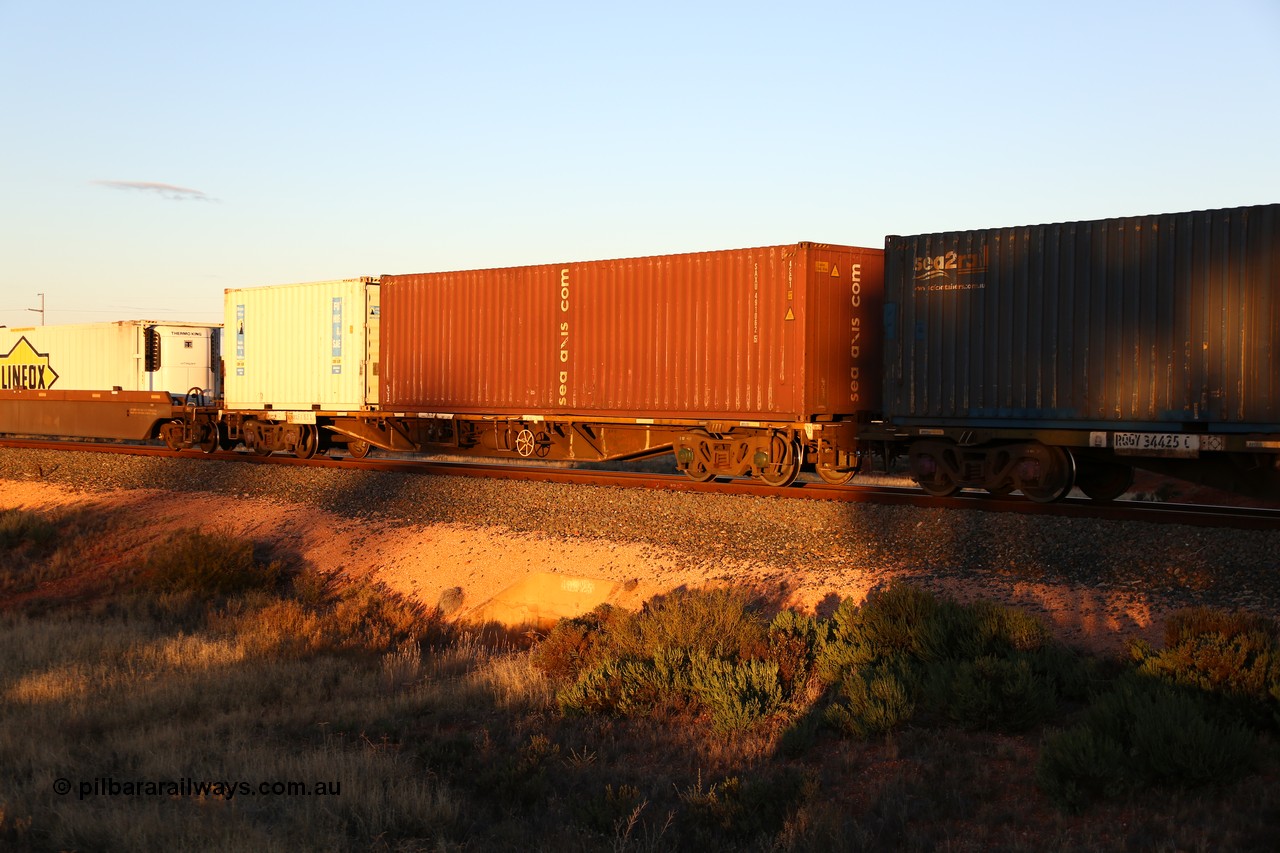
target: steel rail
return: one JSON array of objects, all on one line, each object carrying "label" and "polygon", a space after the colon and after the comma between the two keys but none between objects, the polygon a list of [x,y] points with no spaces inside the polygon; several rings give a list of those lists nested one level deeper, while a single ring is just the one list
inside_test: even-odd
[{"label": "steel rail", "polygon": [[114,453],[145,456],[292,466],[352,469],[386,472],[503,479],[609,487],[660,489],[701,493],[865,503],[1059,517],[1249,529],[1280,529],[1280,508],[1226,506],[1127,500],[1101,503],[1075,497],[1046,505],[1017,497],[995,497],[980,491],[964,491],[947,498],[932,497],[915,488],[854,484],[834,486],[821,482],[799,481],[788,487],[775,487],[748,480],[714,480],[700,483],[680,474],[672,474],[543,467],[497,463],[402,459],[381,456],[364,458],[319,456],[306,460],[282,454],[262,456],[240,451],[218,451],[210,455],[197,450],[174,451],[154,445],[2,438],[0,447],[78,452]]}]

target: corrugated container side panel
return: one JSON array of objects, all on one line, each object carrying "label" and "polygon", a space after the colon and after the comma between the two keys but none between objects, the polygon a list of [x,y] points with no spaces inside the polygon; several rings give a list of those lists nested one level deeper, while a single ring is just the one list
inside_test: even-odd
[{"label": "corrugated container side panel", "polygon": [[[211,389],[216,387],[216,372],[211,367],[213,341],[218,332],[216,325],[142,320],[53,326],[0,328],[0,387],[10,387],[15,376],[5,372],[5,366],[26,361],[46,368],[32,377],[44,385],[30,390],[108,390],[117,387],[125,391],[160,391],[179,396],[191,388]],[[152,331],[160,351],[160,368],[149,372],[146,353],[148,328]],[[25,347],[15,350],[24,337],[35,353]]]},{"label": "corrugated container side panel", "polygon": [[[1276,316],[1280,205],[1259,207],[888,239],[888,299],[885,374],[890,383],[888,410],[894,417],[1006,418],[1059,421],[1275,423],[1279,419],[1280,319]],[[986,259],[982,276],[944,269],[947,252]]]},{"label": "corrugated container side panel", "polygon": [[[849,388],[849,253],[840,254],[844,298],[828,332],[810,321],[808,256],[803,245],[522,268],[383,277],[383,376],[386,406],[406,410],[555,415],[577,412],[626,417],[801,417],[816,398],[814,380],[844,389]],[[801,356],[814,333],[830,334],[846,360],[836,376],[806,372]],[[863,290],[879,294],[883,272],[877,266],[874,282],[863,279]],[[851,414],[858,410],[847,400],[829,414]],[[879,250],[867,250],[878,264]]]},{"label": "corrugated container side panel", "polygon": [[815,414],[830,414],[856,411],[880,413],[880,332],[882,311],[883,257],[881,252],[839,247],[808,247],[804,261],[796,265],[794,314],[804,325],[793,331],[805,334],[806,344],[801,365],[805,371],[801,385],[809,392],[804,409]]},{"label": "corrugated container side panel", "polygon": [[[1224,389],[1229,393],[1223,400],[1224,407],[1234,402],[1237,407],[1234,411],[1225,412],[1225,416],[1235,420],[1242,420],[1244,416],[1245,385],[1244,381],[1245,355],[1242,345],[1246,332],[1246,320],[1243,310],[1242,294],[1240,288],[1228,288],[1227,293],[1227,322],[1223,325],[1226,336],[1225,349],[1232,357],[1226,361],[1229,369],[1224,381]],[[1246,244],[1246,223],[1237,219],[1231,222],[1230,246],[1228,250],[1228,281],[1242,281],[1246,274],[1246,265],[1242,256],[1243,248]]]},{"label": "corrugated container side panel", "polygon": [[366,392],[367,308],[369,283],[363,280],[346,280],[226,290],[225,297],[226,340],[223,347],[226,364],[226,406],[232,409],[259,410],[269,407],[275,410],[357,410],[369,402]]},{"label": "corrugated container side panel", "polygon": [[1207,365],[1210,394],[1210,419],[1227,420],[1227,399],[1236,397],[1229,384],[1233,368],[1234,354],[1230,349],[1232,319],[1230,312],[1229,284],[1232,280],[1230,272],[1230,256],[1231,222],[1223,220],[1213,223],[1212,299],[1209,316],[1213,319],[1208,351],[1222,355],[1214,359]]},{"label": "corrugated container side panel", "polygon": [[[17,327],[0,329],[0,355],[8,364],[11,351],[15,365],[21,354],[15,350],[23,338],[43,357],[30,359],[45,365],[58,377],[43,390],[108,390],[116,386],[128,391],[169,390],[149,388],[150,379],[144,369],[141,325],[132,321],[96,324],[76,324],[61,326]],[[2,387],[12,387],[7,380]]]},{"label": "corrugated container side panel", "polygon": [[1028,378],[1029,363],[1035,360],[1035,354],[1031,340],[1031,325],[1039,320],[1032,312],[1032,298],[1039,288],[1016,288],[1015,281],[1026,280],[1031,273],[1029,253],[1033,244],[1031,229],[1018,229],[1011,234],[1007,250],[1009,261],[1005,274],[1003,291],[1010,296],[1013,307],[1014,325],[1012,339],[1004,337],[1005,349],[1000,360],[1005,366],[1005,378],[999,407],[1004,411],[1017,411],[1030,403],[1031,399]]},{"label": "corrugated container side panel", "polygon": [[1050,336],[1055,312],[1052,308],[1056,281],[1048,262],[1051,247],[1058,240],[1040,232],[1029,230],[1026,236],[1027,244],[1026,275],[1040,279],[1042,286],[1030,289],[1027,294],[1026,335],[1025,339],[1028,357],[1020,360],[1022,364],[1022,399],[1037,409],[1047,407],[1047,400],[1052,397],[1052,388],[1054,339]]},{"label": "corrugated container side panel", "polygon": [[1116,417],[1118,413],[1112,410],[1110,402],[1114,400],[1117,382],[1113,376],[1119,368],[1112,354],[1116,347],[1116,339],[1122,322],[1118,312],[1117,297],[1121,291],[1108,273],[1115,265],[1117,278],[1121,272],[1114,259],[1115,243],[1110,222],[1094,227],[1091,235],[1094,251],[1093,265],[1091,271],[1091,287],[1097,320],[1095,329],[1091,330],[1090,357],[1087,367],[1088,375],[1097,379],[1096,385],[1090,389],[1090,399],[1095,409],[1094,417],[1109,419]]},{"label": "corrugated container side panel", "polygon": [[[1280,288],[1269,284],[1280,280],[1280,260],[1274,255],[1264,255],[1262,262],[1251,266],[1248,283],[1250,291],[1259,294],[1256,309],[1247,311],[1253,322],[1251,335],[1246,348],[1245,363],[1250,366],[1251,383],[1246,398],[1264,400],[1261,418],[1280,422],[1280,371],[1267,368],[1280,363]],[[1280,213],[1273,210],[1252,218],[1249,239],[1253,245],[1280,244]]]},{"label": "corrugated container side panel", "polygon": [[[1245,309],[1244,329],[1247,337],[1240,348],[1245,368],[1245,386],[1242,398],[1260,401],[1260,409],[1268,419],[1280,421],[1280,371],[1267,371],[1265,366],[1280,364],[1280,319],[1276,310],[1276,301],[1280,294],[1280,287],[1267,287],[1267,280],[1280,283],[1280,266],[1274,256],[1263,256],[1256,261],[1245,255],[1245,276],[1248,291],[1254,294],[1253,304]],[[1249,246],[1280,245],[1280,215],[1273,213],[1269,216],[1257,216],[1251,220],[1245,240]]]},{"label": "corrugated container side panel", "polygon": [[[738,303],[737,312],[742,333],[728,341],[735,350],[735,361],[740,367],[740,380],[727,386],[741,402],[744,411],[800,413],[803,408],[799,367],[801,355],[797,348],[803,345],[803,331],[797,332],[798,322],[785,320],[786,293],[789,285],[804,287],[804,271],[798,268],[802,261],[793,250],[769,251],[753,263],[740,262],[739,281],[759,277],[759,289]],[[758,313],[760,347],[753,345],[754,334],[752,327]],[[730,402],[728,411],[738,408]],[[800,283],[794,282],[797,275],[801,277]]]},{"label": "corrugated container side panel", "polygon": [[1149,243],[1145,254],[1143,288],[1143,306],[1148,320],[1146,325],[1147,333],[1139,348],[1139,367],[1146,366],[1142,373],[1145,402],[1144,417],[1149,420],[1160,418],[1169,408],[1169,390],[1173,384],[1173,367],[1177,350],[1173,337],[1173,324],[1170,304],[1173,298],[1161,300],[1159,286],[1164,277],[1164,255],[1163,246],[1170,242],[1168,231],[1171,225],[1167,217],[1161,217],[1157,222],[1162,239]]},{"label": "corrugated container side panel", "polygon": [[[699,309],[690,299],[680,300],[675,298],[664,300],[664,315],[675,339],[686,342],[685,346],[657,347],[659,354],[658,369],[661,376],[693,376],[699,368],[700,359],[697,347],[697,330],[699,326]],[[671,411],[677,409],[681,403],[677,390],[671,382],[662,382],[658,399],[660,404],[657,411]],[[693,274],[687,269],[673,273],[673,287],[676,294],[687,294],[692,292]],[[688,392],[697,395],[700,390],[695,385]]]},{"label": "corrugated container side panel", "polygon": [[[574,332],[579,342],[572,351],[576,374],[588,381],[579,382],[572,404],[579,409],[639,412],[665,410],[670,406],[720,412],[759,410],[768,400],[765,377],[761,373],[760,348],[776,351],[781,339],[763,334],[758,344],[749,339],[753,308],[751,293],[741,285],[761,267],[760,275],[771,276],[768,258],[752,257],[715,258],[696,255],[569,265],[576,284],[576,305],[581,313]],[[687,337],[667,319],[691,307],[697,324]],[[691,352],[695,371],[670,370],[671,354]]]},{"label": "corrugated container side panel", "polygon": [[1119,418],[1121,414],[1117,405],[1120,387],[1119,374],[1122,368],[1120,356],[1120,334],[1124,327],[1123,309],[1121,301],[1124,291],[1123,277],[1125,268],[1119,255],[1121,236],[1115,233],[1117,224],[1108,222],[1103,225],[1098,243],[1098,272],[1096,280],[1101,286],[1102,298],[1101,315],[1107,319],[1102,325],[1103,334],[1095,353],[1095,374],[1104,378],[1099,401],[1099,415],[1104,418]]},{"label": "corrugated container side panel", "polygon": [[1058,316],[1061,304],[1060,290],[1062,281],[1059,262],[1063,240],[1042,240],[1041,253],[1041,270],[1046,283],[1042,297],[1045,308],[1041,312],[1036,333],[1042,348],[1042,359],[1039,365],[1039,394],[1036,400],[1036,408],[1055,410],[1057,407],[1061,337],[1058,333]]},{"label": "corrugated container side panel", "polygon": [[[1157,417],[1155,401],[1157,395],[1156,384],[1160,367],[1168,363],[1168,349],[1159,349],[1157,345],[1161,335],[1157,306],[1159,301],[1157,296],[1156,261],[1160,233],[1138,242],[1134,249],[1134,262],[1137,266],[1137,281],[1132,300],[1134,311],[1137,318],[1137,332],[1129,348],[1128,364],[1132,373],[1133,392],[1131,396],[1130,417],[1136,420],[1152,420]],[[1158,218],[1152,224],[1153,229],[1162,231]]]},{"label": "corrugated container side panel", "polygon": [[[839,326],[851,310],[844,305],[851,300],[850,284],[853,279],[853,258],[848,255],[813,247],[799,253],[794,275],[803,279],[797,283],[788,283],[788,293],[795,297],[791,302],[793,314],[800,320],[785,322],[805,322],[805,341],[801,361],[805,373],[800,381],[809,394],[803,407],[809,412],[826,412],[837,406],[849,406],[852,402],[851,377],[847,366],[851,357],[852,331],[846,319],[844,330]],[[818,271],[818,264],[829,263],[834,273],[823,274]],[[840,346],[843,337],[849,339],[845,347]]]}]

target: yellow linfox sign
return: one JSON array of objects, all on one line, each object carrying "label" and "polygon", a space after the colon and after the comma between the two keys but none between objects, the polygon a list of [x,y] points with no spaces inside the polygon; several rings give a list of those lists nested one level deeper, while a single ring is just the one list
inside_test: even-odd
[{"label": "yellow linfox sign", "polygon": [[59,376],[50,366],[48,354],[39,354],[26,338],[22,337],[7,355],[0,356],[0,389],[13,390],[45,390],[51,388]]}]

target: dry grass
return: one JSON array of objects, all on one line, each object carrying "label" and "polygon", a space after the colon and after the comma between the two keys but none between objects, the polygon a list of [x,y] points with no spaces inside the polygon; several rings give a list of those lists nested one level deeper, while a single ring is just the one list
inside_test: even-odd
[{"label": "dry grass", "polygon": [[[1134,791],[1075,815],[1059,811],[1034,785],[1043,729],[1017,735],[965,730],[934,720],[867,741],[849,740],[823,721],[833,692],[811,673],[814,659],[803,650],[817,624],[803,619],[769,623],[741,592],[676,597],[655,603],[647,615],[595,621],[562,635],[555,666],[493,631],[462,632],[374,587],[343,587],[314,567],[296,566],[240,542],[219,553],[205,538],[160,539],[102,575],[103,540],[130,529],[128,520],[97,517],[81,525],[69,519],[39,553],[19,543],[28,570],[49,573],[0,601],[0,848],[44,850],[818,850],[1273,849],[1280,846],[1280,783],[1271,739],[1264,740],[1260,774],[1218,789]],[[722,653],[747,663],[784,645],[789,701],[780,710],[732,734],[716,732],[707,710],[670,702],[649,716],[564,716],[557,711],[556,684],[593,661],[578,659],[611,623],[621,649],[685,648],[690,659]],[[191,554],[191,542],[234,571],[202,589],[200,573],[165,565],[165,554]],[[309,785],[308,794],[259,788],[288,782]],[[185,781],[222,785],[196,794]]]}]

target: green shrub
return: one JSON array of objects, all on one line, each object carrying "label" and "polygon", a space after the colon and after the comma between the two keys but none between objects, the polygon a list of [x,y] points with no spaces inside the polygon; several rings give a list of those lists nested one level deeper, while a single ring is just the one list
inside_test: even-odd
[{"label": "green shrub", "polygon": [[1020,654],[1030,661],[1034,669],[1052,684],[1060,698],[1084,702],[1094,693],[1102,679],[1103,664],[1100,659],[1082,655],[1062,644],[1050,641],[1037,649]]},{"label": "green shrub", "polygon": [[1256,753],[1256,737],[1247,728],[1224,714],[1199,693],[1152,678],[1129,674],[1091,704],[1080,727],[1047,738],[1037,770],[1037,777],[1042,789],[1066,808],[1079,808],[1088,797],[1112,794],[1123,789],[1136,789],[1150,784],[1185,787],[1227,783],[1241,777],[1253,767]]},{"label": "green shrub", "polygon": [[557,702],[565,713],[614,713],[624,715],[651,715],[657,712],[672,712],[690,708],[707,709],[715,728],[726,731],[744,728],[777,711],[782,706],[783,696],[776,663],[758,660],[736,662],[713,657],[702,651],[690,652],[665,648],[648,660],[606,661],[582,673],[577,680],[557,693]]},{"label": "green shrub", "polygon": [[367,651],[382,654],[394,651],[407,645],[432,640],[439,640],[442,636],[436,623],[429,619],[421,607],[393,593],[381,585],[357,584],[342,589],[327,612],[323,611],[323,633],[330,648]]},{"label": "green shrub", "polygon": [[924,589],[907,584],[893,584],[881,590],[872,591],[858,612],[858,617],[854,631],[855,636],[869,647],[876,657],[886,657],[901,653],[920,659],[931,656],[932,637],[928,635],[929,628],[933,627],[941,604],[936,596]]},{"label": "green shrub", "polygon": [[1030,652],[1039,650],[1052,643],[1049,631],[1039,619],[1025,611],[986,601],[979,601],[970,606],[978,638],[984,650],[991,651],[1007,649],[1022,652]]},{"label": "green shrub", "polygon": [[561,685],[574,682],[584,670],[596,665],[608,651],[608,628],[617,618],[615,610],[608,605],[602,605],[592,611],[579,617],[559,620],[544,639],[538,642],[531,651],[532,665],[545,674],[554,684]]},{"label": "green shrub", "polygon": [[845,672],[840,681],[838,699],[827,709],[826,720],[837,728],[858,738],[865,739],[886,733],[911,718],[915,711],[915,704],[911,685],[915,679],[908,666],[899,662],[886,662],[859,669],[852,669]]},{"label": "green shrub", "polygon": [[779,677],[784,693],[789,696],[795,695],[806,683],[813,670],[823,631],[823,626],[819,619],[793,611],[787,610],[779,613],[768,627],[765,659],[776,663]]},{"label": "green shrub", "polygon": [[783,691],[779,678],[778,665],[772,661],[753,660],[734,662],[698,653],[690,661],[689,683],[691,696],[710,711],[714,727],[723,731],[744,729],[779,710],[783,702]]},{"label": "green shrub", "polygon": [[738,588],[711,588],[707,589],[678,589],[667,595],[654,598],[633,619],[620,621],[611,627],[609,639],[619,657],[649,657],[664,648],[691,652],[702,651],[713,657],[739,660],[762,656],[767,643],[766,635],[768,624],[753,608],[751,592]]},{"label": "green shrub", "polygon": [[987,655],[1038,651],[1053,645],[1047,628],[1031,614],[986,601],[965,605],[936,597],[928,591],[908,584],[894,584],[871,592],[860,606],[846,599],[833,615],[820,645],[817,662],[819,675],[830,684],[839,681],[845,669],[861,667],[872,661],[902,655],[919,662],[974,660]]},{"label": "green shrub", "polygon": [[1036,779],[1041,790],[1062,808],[1077,812],[1094,800],[1114,796],[1125,788],[1126,753],[1119,743],[1086,725],[1081,725],[1070,729],[1050,734],[1044,741],[1036,770]]},{"label": "green shrub", "polygon": [[1280,712],[1280,649],[1275,622],[1255,614],[1195,608],[1176,613],[1166,625],[1164,650],[1156,651],[1140,641],[1131,645],[1131,652],[1141,672],[1169,682],[1245,702],[1265,717],[1268,709],[1275,720]]},{"label": "green shrub", "polygon": [[143,583],[160,592],[189,592],[212,597],[230,596],[256,591],[273,591],[279,586],[283,570],[279,563],[263,564],[254,559],[252,542],[188,529],[173,533],[163,542],[154,547],[142,566]]},{"label": "green shrub", "polygon": [[827,623],[827,632],[820,634],[815,656],[815,668],[820,679],[827,684],[838,684],[848,671],[858,669],[870,663],[875,657],[875,652],[864,640],[859,631],[860,607],[851,599],[844,599]]},{"label": "green shrub", "polygon": [[605,784],[602,790],[593,795],[574,797],[571,802],[575,822],[605,836],[615,836],[625,830],[631,820],[637,818],[647,803],[639,789],[630,784],[621,784],[616,788],[611,784]]},{"label": "green shrub", "polygon": [[1210,634],[1217,634],[1229,638],[1241,635],[1260,633],[1268,634],[1274,639],[1277,633],[1277,627],[1274,621],[1263,616],[1245,611],[1230,611],[1206,607],[1185,608],[1173,614],[1166,621],[1164,635],[1165,647],[1175,647],[1188,640]]},{"label": "green shrub", "polygon": [[892,584],[884,588],[872,590],[860,606],[849,599],[843,601],[832,617],[818,652],[817,667],[820,676],[826,683],[839,683],[848,670],[860,668],[878,659],[900,655],[919,660],[931,657],[936,646],[946,644],[935,635],[939,629],[934,620],[941,604],[932,593],[908,584]]},{"label": "green shrub", "polygon": [[917,710],[974,728],[1024,730],[1056,714],[1059,695],[1085,696],[1091,680],[1089,670],[1075,654],[1053,642],[1044,624],[1029,614],[987,601],[963,605],[909,585],[896,584],[871,593],[859,608],[845,600],[828,623],[817,654],[816,669],[822,680],[839,685],[837,703],[829,710],[828,721],[860,738],[886,731],[906,720]]},{"label": "green shrub", "polygon": [[596,714],[600,713],[626,715],[650,714],[660,709],[669,709],[686,704],[689,691],[688,658],[684,653],[664,651],[649,660],[607,660],[581,673],[575,682],[556,692],[557,703],[564,713]]},{"label": "green shrub", "polygon": [[1031,658],[1016,653],[1010,657],[986,655],[971,660],[935,662],[930,668],[929,687],[931,706],[941,709],[946,716],[968,728],[1023,731],[1045,721],[1057,711],[1058,695],[1053,682],[1034,667]]},{"label": "green shrub", "polygon": [[778,711],[789,696],[807,680],[819,628],[816,620],[795,614],[778,616],[770,624],[754,611],[749,593],[737,589],[681,590],[649,602],[639,615],[602,608],[586,616],[559,622],[533,652],[535,665],[558,684],[557,701],[563,713],[657,714],[701,709],[708,713],[715,728],[726,730],[742,729]]}]

